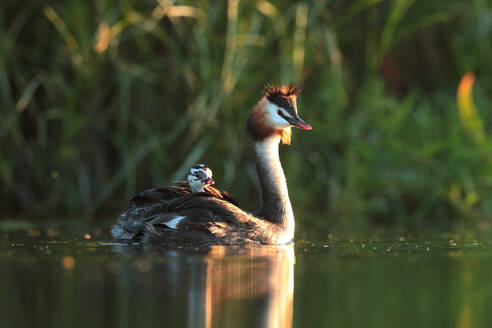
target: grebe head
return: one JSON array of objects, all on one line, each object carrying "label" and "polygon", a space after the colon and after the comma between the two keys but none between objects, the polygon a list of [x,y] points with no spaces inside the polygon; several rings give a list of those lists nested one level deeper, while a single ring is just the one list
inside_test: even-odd
[{"label": "grebe head", "polygon": [[276,85],[266,85],[264,95],[253,109],[247,121],[246,129],[251,137],[256,141],[260,141],[272,135],[279,135],[284,144],[290,144],[291,127],[296,127],[305,130],[309,130],[313,128],[298,116],[297,105],[297,98],[301,91],[292,84],[288,86],[280,86]]},{"label": "grebe head", "polygon": [[204,187],[210,185],[214,184],[212,177],[212,170],[203,164],[199,164],[192,167],[187,178],[192,192],[204,192]]}]

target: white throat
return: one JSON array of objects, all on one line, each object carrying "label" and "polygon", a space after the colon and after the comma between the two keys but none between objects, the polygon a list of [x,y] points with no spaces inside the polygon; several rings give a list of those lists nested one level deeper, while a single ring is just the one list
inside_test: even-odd
[{"label": "white throat", "polygon": [[256,166],[262,189],[263,195],[263,202],[260,214],[267,220],[279,224],[281,229],[277,243],[289,243],[294,237],[295,224],[294,215],[288,193],[287,185],[284,173],[280,162],[279,153],[279,146],[280,138],[276,135],[254,143],[254,147],[256,158]]}]

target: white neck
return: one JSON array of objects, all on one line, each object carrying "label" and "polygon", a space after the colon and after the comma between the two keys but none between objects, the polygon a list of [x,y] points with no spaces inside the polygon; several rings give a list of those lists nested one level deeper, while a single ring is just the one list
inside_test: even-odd
[{"label": "white neck", "polygon": [[286,243],[292,240],[294,236],[295,224],[293,212],[290,200],[288,194],[288,190],[286,181],[279,157],[279,144],[280,138],[277,136],[271,136],[259,142],[254,142],[254,148],[256,160],[256,167],[262,189],[262,206],[259,215],[264,219],[279,225],[280,231],[278,243]]}]

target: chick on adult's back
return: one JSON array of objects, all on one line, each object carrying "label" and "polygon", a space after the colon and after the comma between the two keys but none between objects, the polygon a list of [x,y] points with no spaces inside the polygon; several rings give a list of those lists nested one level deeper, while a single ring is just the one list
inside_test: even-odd
[{"label": "chick on adult's back", "polygon": [[117,222],[111,229],[111,234],[115,240],[136,242],[140,241],[145,230],[146,225],[165,224],[172,229],[178,222],[177,220],[170,220],[167,224],[165,219],[168,215],[167,209],[172,201],[184,196],[201,197],[215,197],[232,203],[237,206],[236,200],[228,193],[212,187],[214,183],[211,169],[203,164],[194,165],[190,170],[186,181],[179,181],[168,187],[147,189],[141,192],[130,199],[130,208],[121,214]]}]

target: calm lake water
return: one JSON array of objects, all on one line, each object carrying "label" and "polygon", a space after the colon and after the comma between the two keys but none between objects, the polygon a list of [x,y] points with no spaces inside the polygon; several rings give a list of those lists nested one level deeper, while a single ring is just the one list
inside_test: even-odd
[{"label": "calm lake water", "polygon": [[288,327],[490,327],[492,323],[492,247],[485,241],[440,235],[428,238],[424,241],[398,235],[370,240],[352,240],[337,236],[326,237],[324,241],[307,241],[299,238],[295,244],[286,246],[177,248],[151,247],[111,243],[105,229],[62,229],[55,227],[11,226],[5,224],[0,227],[0,327]]}]

